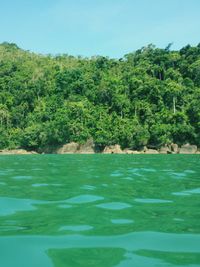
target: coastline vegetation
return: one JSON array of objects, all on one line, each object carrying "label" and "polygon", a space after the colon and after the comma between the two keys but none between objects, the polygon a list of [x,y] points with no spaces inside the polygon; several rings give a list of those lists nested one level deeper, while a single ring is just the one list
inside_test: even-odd
[{"label": "coastline vegetation", "polygon": [[200,147],[200,44],[194,47],[188,45],[177,51],[173,51],[169,45],[164,49],[157,48],[153,45],[149,45],[118,59],[111,59],[101,56],[97,56],[89,58],[77,57],[66,55],[39,55],[20,49],[16,44],[2,43],[0,47],[0,149],[8,149],[23,148],[29,150],[41,150],[46,147],[60,145],[71,142],[85,143],[88,139],[92,138],[95,144],[100,150],[109,145],[119,144],[123,148],[138,149],[143,146],[158,148],[165,144],[176,143],[180,145],[187,143],[195,144]]}]

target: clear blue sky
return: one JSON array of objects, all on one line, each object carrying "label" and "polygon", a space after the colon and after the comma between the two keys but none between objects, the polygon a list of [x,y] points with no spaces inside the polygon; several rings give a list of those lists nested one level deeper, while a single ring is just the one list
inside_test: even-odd
[{"label": "clear blue sky", "polygon": [[53,53],[51,54],[63,53],[86,56],[101,55],[112,57],[120,57],[127,53],[131,52],[148,44],[152,43],[159,47],[166,47],[168,43],[173,42],[173,49],[178,49],[187,44],[196,45],[200,42],[200,0],[0,0],[0,42],[13,42],[22,48],[28,50],[41,53]]}]

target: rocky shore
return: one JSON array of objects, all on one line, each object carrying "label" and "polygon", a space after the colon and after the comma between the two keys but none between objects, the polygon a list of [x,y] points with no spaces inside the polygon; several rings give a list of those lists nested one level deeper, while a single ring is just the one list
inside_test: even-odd
[{"label": "rocky shore", "polygon": [[196,145],[186,144],[183,145],[179,147],[177,144],[169,144],[161,147],[157,149],[149,148],[145,146],[139,150],[134,150],[126,148],[127,149],[122,149],[120,145],[116,144],[116,145],[107,146],[101,151],[97,150],[93,141],[92,140],[88,140],[85,144],[80,144],[73,142],[65,144],[62,146],[54,148],[47,148],[42,151],[37,152],[33,151],[28,151],[23,149],[5,150],[0,150],[0,155],[9,155],[14,154],[12,155],[41,154],[93,154],[97,153],[106,154],[200,154],[200,150]]},{"label": "rocky shore", "polygon": [[11,150],[5,149],[4,150],[0,150],[0,155],[21,155],[34,154],[38,154],[37,152],[33,151],[28,151],[24,149],[15,149]]},{"label": "rocky shore", "polygon": [[123,150],[120,145],[116,144],[117,145],[106,146],[103,151],[96,151],[94,143],[91,141],[86,142],[86,144],[82,145],[73,142],[64,145],[55,152],[58,154],[92,154],[96,153],[109,154],[200,154],[200,150],[197,149],[199,148],[195,145],[186,144],[179,147],[177,144],[172,144],[163,146],[158,149],[154,149],[146,147],[146,146],[140,149],[142,150],[135,150],[129,149],[127,148]]}]

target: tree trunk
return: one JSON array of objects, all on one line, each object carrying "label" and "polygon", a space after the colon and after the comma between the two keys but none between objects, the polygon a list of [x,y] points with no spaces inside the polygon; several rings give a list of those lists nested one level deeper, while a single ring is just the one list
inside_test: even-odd
[{"label": "tree trunk", "polygon": [[173,113],[176,114],[176,97],[173,97]]}]

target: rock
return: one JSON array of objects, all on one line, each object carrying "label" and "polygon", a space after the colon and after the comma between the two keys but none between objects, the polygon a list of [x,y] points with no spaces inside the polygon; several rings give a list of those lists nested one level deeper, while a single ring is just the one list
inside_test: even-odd
[{"label": "rock", "polygon": [[59,154],[94,154],[95,152],[95,145],[93,141],[93,139],[89,139],[85,144],[81,144],[81,145],[75,142],[72,142],[64,145],[58,149],[57,149],[56,153]]},{"label": "rock", "polygon": [[77,153],[86,154],[94,154],[95,152],[95,145],[93,139],[88,139],[86,143],[82,145],[80,145],[79,150],[78,149]]},{"label": "rock", "polygon": [[120,146],[121,145],[119,145],[115,144],[117,145],[108,146],[107,145],[103,151],[103,154],[123,154],[123,152]]},{"label": "rock", "polygon": [[159,152],[157,150],[153,149],[148,149],[143,153],[146,154],[159,154]]},{"label": "rock", "polygon": [[200,151],[197,151],[196,154],[200,154]]},{"label": "rock", "polygon": [[143,146],[141,149],[141,152],[144,153],[148,150],[147,146]]},{"label": "rock", "polygon": [[172,153],[171,149],[172,148],[167,146],[169,145],[166,145],[164,146],[159,149],[159,153],[162,154],[171,154]]},{"label": "rock", "polygon": [[172,153],[177,154],[175,153],[179,153],[179,148],[177,144],[173,143],[170,145]]},{"label": "rock", "polygon": [[[30,154],[39,154],[35,151],[30,151]],[[29,153],[28,152],[28,154],[29,154]]]},{"label": "rock", "polygon": [[4,149],[6,150],[0,150],[0,154],[5,155],[13,155],[11,154],[16,155],[20,155],[33,154],[37,154],[37,152],[33,151],[29,151],[22,149],[16,149],[10,150]]},{"label": "rock", "polygon": [[184,144],[186,145],[182,145],[179,152],[181,154],[195,154],[197,151],[197,146],[196,145]]},{"label": "rock", "polygon": [[48,145],[50,146],[45,146],[41,148],[38,149],[38,152],[41,154],[57,154],[57,151],[63,146],[57,145]]},{"label": "rock", "polygon": [[135,150],[126,149],[122,151],[126,154],[142,154],[140,152]]},{"label": "rock", "polygon": [[72,154],[77,153],[77,152],[79,149],[80,145],[78,143],[72,142],[64,145],[56,151],[58,155],[59,154]]}]

